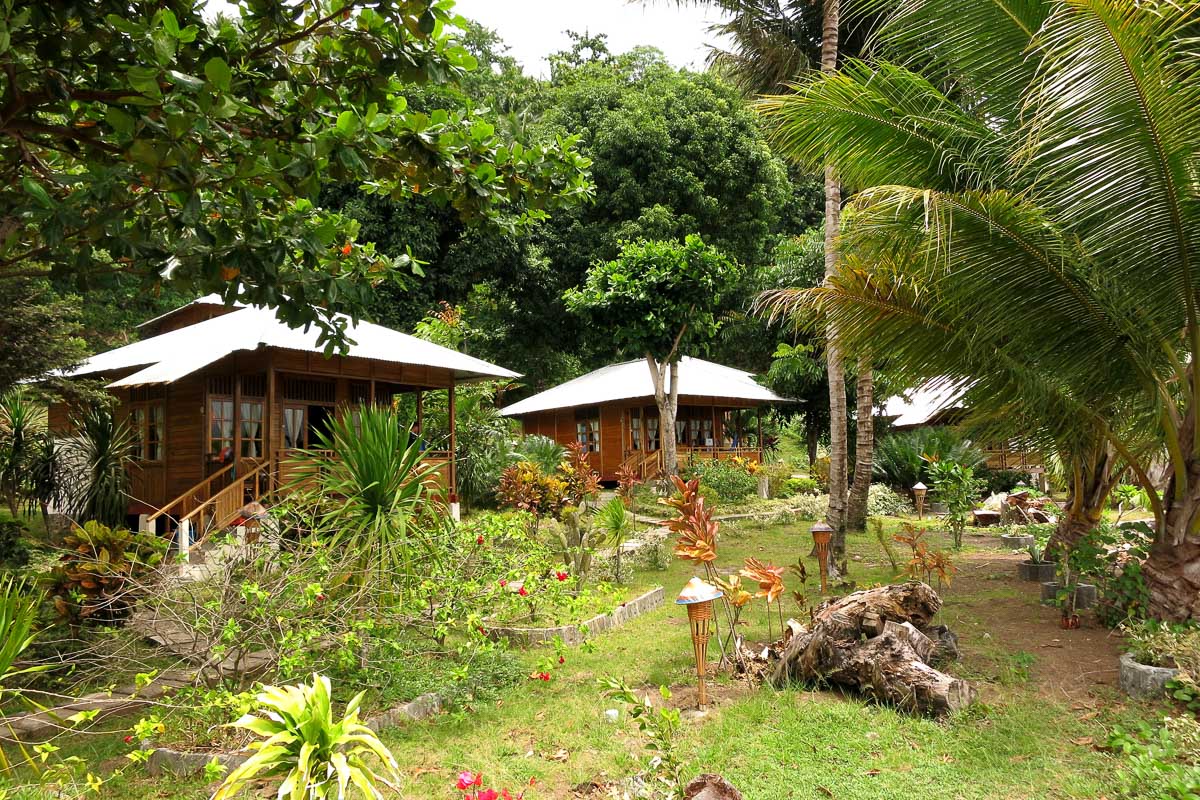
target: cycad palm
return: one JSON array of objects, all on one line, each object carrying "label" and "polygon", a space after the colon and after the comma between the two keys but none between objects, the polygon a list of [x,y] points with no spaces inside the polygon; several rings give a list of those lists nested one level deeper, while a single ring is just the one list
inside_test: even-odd
[{"label": "cycad palm", "polygon": [[[1127,465],[1146,486],[1146,456],[1160,444],[1169,451],[1173,472],[1164,500],[1154,503],[1159,532],[1147,569],[1154,613],[1174,619],[1200,615],[1199,585],[1186,581],[1200,563],[1200,445],[1200,374],[1190,364],[1200,347],[1196,264],[1200,256],[1200,65],[1188,44],[1197,24],[1196,4],[1107,0],[972,2],[968,0],[907,0],[877,34],[877,53],[891,62],[856,63],[763,104],[783,148],[805,163],[831,159],[845,182],[859,188],[841,241],[848,258],[831,284],[804,299],[779,295],[776,302],[817,302],[835,321],[844,346],[881,358],[915,380],[944,374],[970,385],[969,398],[983,420],[998,430],[1025,429],[1033,441],[1070,452],[1076,505],[1102,500],[1114,475]],[[870,9],[884,0],[863,0]]]}]

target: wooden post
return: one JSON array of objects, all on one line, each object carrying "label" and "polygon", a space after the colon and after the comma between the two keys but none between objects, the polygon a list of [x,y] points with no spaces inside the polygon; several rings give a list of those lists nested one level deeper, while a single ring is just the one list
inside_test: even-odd
[{"label": "wooden post", "polygon": [[715,402],[710,405],[711,427],[711,440],[712,456],[713,460],[718,460],[719,456],[718,438],[717,431],[717,420]]},{"label": "wooden post", "polygon": [[454,380],[452,375],[448,393],[449,450],[448,455],[448,491],[451,516],[457,522],[460,518],[460,509],[457,491],[456,456],[456,397]]},{"label": "wooden post", "polygon": [[376,382],[374,378],[371,378],[369,384],[369,403],[372,407],[376,405]]},{"label": "wooden post", "polygon": [[[423,435],[423,391],[417,388],[416,395],[416,427],[419,434]],[[454,429],[452,418],[450,422],[452,433]],[[453,398],[453,390],[451,389],[450,397]],[[453,399],[450,402],[452,408]],[[453,417],[453,411],[450,416]]]},{"label": "wooden post", "polygon": [[764,454],[762,427],[762,419],[761,406],[756,408],[757,432],[757,441],[758,457],[759,463],[763,463],[763,452]]},{"label": "wooden post", "polygon": [[[273,353],[269,351],[267,368],[266,407],[264,411],[264,454],[269,461],[275,461],[277,456],[276,448],[281,431],[275,429],[282,423],[275,413],[276,395],[276,373],[273,366]],[[274,493],[277,480],[278,463],[274,463],[272,467],[268,469],[267,484],[267,496],[274,502]]]},{"label": "wooden post", "polygon": [[[236,478],[240,472],[241,444],[241,413],[242,379],[241,372],[237,371],[235,375],[233,405],[233,446],[232,461],[234,465],[233,474]],[[235,360],[235,370],[239,369]]]}]

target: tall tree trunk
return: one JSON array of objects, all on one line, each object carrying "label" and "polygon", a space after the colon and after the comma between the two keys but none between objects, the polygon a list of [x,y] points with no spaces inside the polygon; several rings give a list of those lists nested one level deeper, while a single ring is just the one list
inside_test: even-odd
[{"label": "tall tree trunk", "polygon": [[873,374],[871,364],[864,359],[859,360],[856,388],[857,415],[855,463],[853,482],[849,491],[847,510],[847,529],[855,531],[866,530],[869,492],[873,470],[873,448],[874,440],[873,417]]},{"label": "tall tree trunk", "polygon": [[818,447],[819,443],[820,429],[815,419],[815,415],[811,413],[806,414],[805,427],[807,454],[809,469],[811,471],[818,457]]},{"label": "tall tree trunk", "polygon": [[1100,523],[1108,499],[1113,489],[1121,479],[1125,469],[1120,468],[1117,454],[1108,442],[1101,442],[1082,455],[1078,455],[1071,461],[1072,479],[1066,506],[1047,547],[1051,551],[1062,553],[1070,552],[1082,539]]},{"label": "tall tree trunk", "polygon": [[660,440],[663,457],[664,470],[667,475],[675,475],[678,471],[675,421],[677,413],[678,397],[678,360],[660,363],[650,353],[645,357],[653,378],[656,403],[660,418]]},{"label": "tall tree trunk", "polygon": [[[826,359],[830,398],[830,417],[831,423],[829,493],[827,520],[834,530],[831,560],[839,550],[844,553],[848,472],[846,395],[844,370],[835,326],[830,324],[827,328]],[[825,275],[827,284],[837,269],[837,237],[839,229],[841,192],[832,166],[825,166]],[[821,72],[836,73],[838,48],[839,0],[824,0],[821,57]]]}]

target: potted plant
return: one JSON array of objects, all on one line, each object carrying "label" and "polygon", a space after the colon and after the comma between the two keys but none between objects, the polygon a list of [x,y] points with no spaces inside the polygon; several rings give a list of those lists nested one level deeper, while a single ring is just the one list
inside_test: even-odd
[{"label": "potted plant", "polygon": [[1005,549],[1014,551],[1025,550],[1036,543],[1036,539],[1034,535],[1027,530],[1014,526],[1006,526],[1003,533],[1000,536],[1001,544]]},{"label": "potted plant", "polygon": [[1062,565],[1060,580],[1042,582],[1042,602],[1056,605],[1064,609],[1064,618],[1074,615],[1075,611],[1094,607],[1097,602],[1098,594],[1096,585],[1078,581],[1079,577],[1082,573],[1074,563],[1072,558],[1068,557]]},{"label": "potted plant", "polygon": [[1057,562],[1047,559],[1043,544],[1036,541],[1025,549],[1030,558],[1017,564],[1019,579],[1027,581],[1043,583],[1053,581],[1057,570]]},{"label": "potted plant", "polygon": [[1194,644],[1200,634],[1193,630],[1186,633],[1175,627],[1153,620],[1140,620],[1126,623],[1121,627],[1126,636],[1126,652],[1121,655],[1119,661],[1119,684],[1126,693],[1135,697],[1159,697],[1165,693],[1167,685],[1178,678],[1180,671],[1176,655],[1188,646],[1183,641],[1190,638]]}]

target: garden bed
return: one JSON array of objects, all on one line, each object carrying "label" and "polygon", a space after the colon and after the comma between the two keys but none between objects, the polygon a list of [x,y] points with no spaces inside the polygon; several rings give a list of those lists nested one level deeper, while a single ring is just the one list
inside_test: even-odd
[{"label": "garden bed", "polygon": [[526,646],[560,639],[565,644],[574,645],[582,643],[588,636],[603,632],[619,626],[661,605],[665,598],[664,588],[660,586],[650,590],[621,605],[611,612],[599,614],[581,623],[543,627],[498,626],[490,629],[487,634],[494,639],[506,639],[515,644]]}]

